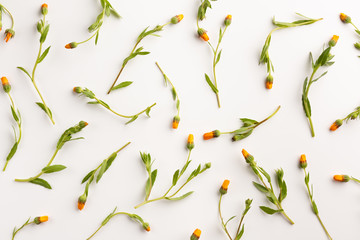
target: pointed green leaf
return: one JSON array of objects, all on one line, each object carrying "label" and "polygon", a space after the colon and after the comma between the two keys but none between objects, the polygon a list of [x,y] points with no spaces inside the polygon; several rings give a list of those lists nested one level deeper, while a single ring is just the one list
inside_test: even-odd
[{"label": "pointed green leaf", "polygon": [[215,65],[220,61],[222,50],[220,50],[217,56],[216,60]]},{"label": "pointed green leaf", "polygon": [[102,177],[106,169],[107,164],[107,160],[108,159],[104,160],[102,164],[100,169],[96,178],[96,183],[100,182],[99,181]]},{"label": "pointed green leaf", "polygon": [[39,185],[45,187],[43,188],[52,189],[49,183],[43,179],[39,178],[37,178],[28,182]]},{"label": "pointed green leaf", "polygon": [[260,206],[260,209],[264,212],[270,215],[275,214],[273,213],[281,212],[281,210],[278,210],[272,209],[268,207],[264,206]]},{"label": "pointed green leaf", "polygon": [[205,76],[206,81],[213,91],[214,93],[218,93],[218,90],[215,86],[211,81],[208,75],[206,73]]},{"label": "pointed green leaf", "polygon": [[49,173],[58,172],[63,170],[66,169],[66,166],[60,165],[52,165],[47,167],[46,167],[42,169],[42,172],[45,173]]},{"label": "pointed green leaf", "polygon": [[266,189],[264,186],[263,186],[255,182],[253,182],[253,185],[260,191],[264,193],[268,193],[267,187]]},{"label": "pointed green leaf", "polygon": [[10,159],[13,157],[17,150],[18,146],[18,142],[15,142],[8,155],[6,159],[6,161],[12,160]]},{"label": "pointed green leaf", "polygon": [[123,82],[122,82],[119,84],[113,87],[113,90],[120,89],[120,88],[124,88],[132,84],[134,82],[129,81],[125,81]]},{"label": "pointed green leaf", "polygon": [[95,171],[96,170],[93,170],[89,172],[83,179],[81,183],[82,184],[86,182],[93,174]]},{"label": "pointed green leaf", "polygon": [[41,55],[37,61],[37,63],[41,63],[47,55],[49,51],[51,46],[49,46]]},{"label": "pointed green leaf", "polygon": [[12,115],[15,121],[18,122],[19,120],[19,118],[16,113],[12,105],[10,105],[11,109]]},{"label": "pointed green leaf", "polygon": [[165,199],[173,201],[176,201],[181,200],[189,196],[194,192],[192,191],[190,192],[189,192],[179,197],[172,198],[166,197]]},{"label": "pointed green leaf", "polygon": [[172,184],[174,187],[176,185],[179,178],[179,171],[181,170],[177,170],[173,175],[173,179]]},{"label": "pointed green leaf", "polygon": [[105,167],[105,172],[106,172],[113,162],[117,156],[117,153],[115,152],[112,154],[111,155],[107,160],[106,169]]},{"label": "pointed green leaf", "polygon": [[138,118],[138,115],[136,115],[132,117],[129,121],[125,123],[126,125],[134,121]]},{"label": "pointed green leaf", "polygon": [[21,70],[31,79],[31,77],[29,73],[28,74],[27,70],[22,67],[16,67]]},{"label": "pointed green leaf", "polygon": [[47,108],[49,112],[49,114],[47,113],[46,108],[44,104],[40,102],[36,102],[37,105],[48,115],[50,116],[48,117],[52,117],[52,113],[50,109],[51,108]]}]

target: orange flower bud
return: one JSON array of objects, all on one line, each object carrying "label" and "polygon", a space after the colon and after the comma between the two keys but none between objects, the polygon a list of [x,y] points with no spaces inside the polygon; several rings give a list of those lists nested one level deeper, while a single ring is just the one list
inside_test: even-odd
[{"label": "orange flower bud", "polygon": [[204,141],[205,140],[208,140],[214,138],[215,136],[215,138],[220,136],[221,134],[219,130],[213,130],[215,131],[205,133],[203,136]]},{"label": "orange flower bud", "polygon": [[194,138],[193,134],[189,134],[187,142],[187,147],[190,151],[191,150],[194,148]]},{"label": "orange flower bud", "polygon": [[227,193],[228,188],[230,181],[228,180],[224,180],[224,181],[220,189],[220,192],[222,195]]},{"label": "orange flower bud", "polygon": [[201,28],[198,29],[198,34],[202,40],[203,39],[204,41],[208,41],[209,39],[209,38],[205,30]]},{"label": "orange flower bud", "polygon": [[302,154],[300,158],[300,167],[304,169],[307,167],[307,162],[305,154]]},{"label": "orange flower bud", "polygon": [[227,15],[224,22],[225,26],[229,26],[231,24],[232,20],[232,15]]},{"label": "orange flower bud", "polygon": [[78,45],[78,43],[74,42],[72,42],[65,45],[66,50],[67,49],[72,49],[77,47]]},{"label": "orange flower bud", "polygon": [[180,15],[177,15],[172,18],[171,17],[171,22],[172,24],[176,24],[180,22],[184,17],[183,14],[178,14]]},{"label": "orange flower bud", "polygon": [[180,118],[179,116],[175,116],[173,119],[172,123],[172,127],[173,129],[177,129],[179,124]]},{"label": "orange flower bud", "polygon": [[200,229],[196,229],[193,233],[190,239],[191,240],[198,240],[199,239],[201,234],[201,230]]},{"label": "orange flower bud", "polygon": [[143,223],[143,227],[148,233],[151,229],[149,225],[149,223],[145,222]]},{"label": "orange flower bud", "polygon": [[47,222],[48,220],[48,216],[42,216],[34,218],[34,223],[37,224],[44,223],[42,222]]},{"label": "orange flower bud", "polygon": [[332,131],[336,131],[343,123],[344,122],[340,119],[337,120],[331,125],[330,130]]},{"label": "orange flower bud", "polygon": [[242,151],[242,153],[247,163],[253,162],[254,158],[253,156],[248,153],[244,148]]},{"label": "orange flower bud", "polygon": [[42,4],[41,8],[41,12],[43,15],[47,15],[48,11],[48,6],[45,2],[44,4]]},{"label": "orange flower bud", "polygon": [[272,75],[268,75],[266,79],[266,88],[268,89],[272,89],[273,83],[273,76]]},{"label": "orange flower bud", "polygon": [[11,88],[11,84],[10,86],[8,79],[6,77],[2,77],[1,80],[3,88],[6,93],[10,92]]},{"label": "orange flower bud", "polygon": [[[78,208],[80,211],[84,208],[87,198],[86,194],[85,193],[79,197],[78,200]],[[85,121],[85,126],[87,126],[87,124]]]},{"label": "orange flower bud", "polygon": [[348,182],[350,179],[351,178],[347,175],[334,175],[333,178],[335,181],[342,182]]},{"label": "orange flower bud", "polygon": [[340,36],[334,35],[333,36],[329,42],[329,46],[333,47],[337,44],[339,37]]},{"label": "orange flower bud", "polygon": [[343,23],[350,23],[351,21],[351,17],[350,17],[343,13],[340,13],[340,18]]},{"label": "orange flower bud", "polygon": [[5,39],[3,39],[7,42],[12,38],[15,36],[15,31],[12,29],[6,29],[5,32]]}]

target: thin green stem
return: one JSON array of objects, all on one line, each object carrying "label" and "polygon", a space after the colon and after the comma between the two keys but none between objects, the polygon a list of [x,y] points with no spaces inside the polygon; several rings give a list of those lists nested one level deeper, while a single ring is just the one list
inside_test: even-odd
[{"label": "thin green stem", "polygon": [[[41,176],[44,172],[42,170],[41,172],[36,175],[36,176],[26,179],[15,179],[16,182],[29,182]],[[44,167],[47,167],[51,165],[57,154],[59,150],[57,147],[56,151],[55,151],[47,165]]]},{"label": "thin green stem", "polygon": [[330,240],[332,240],[332,238],[327,230],[320,217],[319,214],[316,214],[316,216],[325,232],[327,236]]},{"label": "thin green stem", "polygon": [[13,240],[14,240],[17,233],[26,226],[34,223],[34,221],[30,222],[28,222],[22,225],[20,228],[13,232],[12,239]]},{"label": "thin green stem", "polygon": [[78,44],[82,44],[87,42],[97,35],[99,32],[100,28],[92,35],[90,35],[92,36],[87,39],[83,41],[76,43]]},{"label": "thin green stem", "polygon": [[223,194],[220,194],[219,202],[218,206],[218,210],[222,225],[225,232],[230,240],[232,240],[232,238],[228,231],[223,219],[221,211],[221,206],[222,198]]},{"label": "thin green stem", "polygon": [[291,218],[287,215],[284,209],[282,207],[280,202],[279,205],[279,210],[281,210],[281,214],[289,221],[289,223],[293,225],[294,223]]},{"label": "thin green stem", "polygon": [[355,29],[359,31],[359,30],[356,25],[355,26],[353,22],[350,22],[350,23]]},{"label": "thin green stem", "polygon": [[238,227],[235,237],[235,240],[238,235],[239,235],[243,221],[245,217],[245,215],[243,214],[239,223]]},{"label": "thin green stem", "polygon": [[255,128],[265,122],[270,119],[280,110],[281,106],[278,106],[278,107],[271,115],[260,122],[258,123],[257,124],[254,128]]},{"label": "thin green stem", "polygon": [[2,5],[0,3],[0,7],[4,9],[8,14],[10,17],[12,22],[11,29],[15,28],[14,27],[14,19],[12,15],[8,9]]},{"label": "thin green stem", "polygon": [[350,177],[350,180],[352,180],[358,183],[360,183],[360,180],[353,177]]},{"label": "thin green stem", "polygon": [[[304,94],[305,99],[308,99],[308,94],[311,86],[313,82],[313,77],[314,79],[315,74],[319,68],[319,66],[315,68],[314,67],[312,74],[310,78]],[[308,117],[308,118],[311,131],[311,133],[312,137],[316,137],[315,136],[314,128],[311,116]]]}]

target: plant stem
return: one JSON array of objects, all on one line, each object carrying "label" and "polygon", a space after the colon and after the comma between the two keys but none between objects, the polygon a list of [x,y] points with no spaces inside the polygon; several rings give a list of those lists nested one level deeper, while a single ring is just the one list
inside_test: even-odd
[{"label": "plant stem", "polygon": [[[311,76],[308,83],[305,93],[305,99],[308,99],[308,95],[311,84],[312,86],[314,75],[315,77],[315,74],[319,68],[320,67],[315,67],[317,68],[314,68]],[[311,132],[312,137],[315,137],[315,134],[313,125],[311,117],[311,114],[308,118],[310,126]]]},{"label": "plant stem", "polygon": [[360,183],[360,180],[353,177],[350,178],[350,179],[358,183]]},{"label": "plant stem", "polygon": [[257,124],[254,128],[255,128],[265,122],[270,119],[280,110],[281,106],[278,106],[278,107],[271,115],[260,122],[258,123]]},{"label": "plant stem", "polygon": [[12,15],[8,9],[2,5],[0,3],[0,7],[4,9],[9,15],[11,19],[12,22],[11,29],[15,28],[14,27],[14,19]]},{"label": "plant stem", "polygon": [[76,43],[78,44],[82,44],[88,42],[90,40],[99,33],[100,27],[92,36],[85,40],[81,42]]},{"label": "plant stem", "polygon": [[26,226],[34,223],[34,221],[30,222],[28,222],[24,224],[18,229],[14,232],[13,231],[12,240],[14,240],[17,233]]},{"label": "plant stem", "polygon": [[218,206],[218,210],[222,225],[225,232],[230,240],[232,240],[232,238],[228,231],[223,219],[221,211],[221,203],[223,194],[220,194],[219,202]]},{"label": "plant stem", "polygon": [[[26,179],[15,179],[16,182],[29,182],[41,176],[44,172],[42,170],[40,173],[33,177]],[[57,154],[59,150],[58,148],[57,148],[53,155],[48,163],[45,167],[47,167],[51,165]]]}]

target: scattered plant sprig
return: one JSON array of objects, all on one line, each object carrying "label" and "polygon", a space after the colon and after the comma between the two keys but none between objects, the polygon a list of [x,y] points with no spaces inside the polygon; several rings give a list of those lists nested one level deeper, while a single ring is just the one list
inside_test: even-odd
[{"label": "scattered plant sprig", "polygon": [[[254,186],[261,192],[264,193],[269,202],[273,204],[277,208],[275,209],[264,206],[260,206],[260,209],[265,213],[272,215],[276,213],[280,213],[287,219],[289,223],[294,224],[294,223],[286,213],[282,206],[282,201],[286,198],[287,194],[287,186],[283,177],[285,172],[281,169],[276,170],[277,185],[279,189],[279,194],[276,196],[270,175],[261,167],[259,167],[255,161],[253,156],[249,154],[246,150],[242,149],[242,153],[247,163],[249,164],[253,171],[260,181],[260,184],[256,182],[253,182]],[[267,185],[265,181],[264,176],[268,183]]]},{"label": "scattered plant sprig", "polygon": [[321,225],[325,232],[327,236],[330,240],[332,240],[332,238],[327,230],[320,217],[317,205],[314,200],[313,193],[313,187],[312,183],[310,188],[309,184],[310,174],[306,170],[307,166],[307,162],[306,157],[303,153],[300,158],[300,166],[303,170],[305,175],[305,179],[304,179],[308,194],[311,205],[313,212],[316,216]]},{"label": "scattered plant sprig", "polygon": [[150,227],[149,223],[145,222],[141,217],[135,214],[131,214],[126,212],[116,212],[117,208],[115,208],[112,213],[109,214],[102,222],[100,226],[91,236],[86,239],[88,240],[90,239],[103,227],[114,217],[118,215],[125,215],[136,222],[137,222],[142,225],[142,226],[145,230],[149,232],[150,231]]},{"label": "scattered plant sprig", "polygon": [[14,19],[11,13],[4,5],[0,4],[0,32],[2,29],[2,14],[8,14],[10,16],[11,22],[11,27],[5,30],[4,35],[5,33],[5,42],[7,42],[12,38],[15,36],[14,25]]},{"label": "scattered plant sprig", "polygon": [[334,55],[331,54],[332,46],[333,48],[336,44],[338,40],[339,36],[334,35],[328,43],[328,47],[322,52],[316,61],[314,61],[311,51],[310,54],[312,69],[312,73],[309,79],[307,76],[306,78],[303,85],[302,103],[305,114],[308,119],[312,137],[315,137],[315,134],[312,120],[311,115],[312,117],[310,102],[308,96],[309,91],[312,84],[317,81],[325,75],[327,74],[327,70],[320,75],[316,77],[315,76],[315,75],[321,66],[322,67],[330,66],[335,62],[331,61],[333,59]]},{"label": "scattered plant sprig", "polygon": [[11,90],[11,86],[7,78],[2,76],[1,80],[3,88],[3,89],[8,96],[9,99],[11,104],[10,105],[11,112],[17,126],[17,130],[16,132],[15,127],[12,127],[14,132],[14,139],[15,141],[9,153],[6,158],[6,162],[4,166],[3,171],[5,171],[9,162],[12,158],[16,152],[20,143],[22,136],[22,120],[20,112],[16,107],[10,92]]},{"label": "scattered plant sprig", "polygon": [[[344,23],[349,23],[353,26],[355,31],[359,36],[360,38],[360,31],[358,27],[353,23],[351,17],[343,13],[340,13],[340,20]],[[359,41],[355,43],[354,42],[354,47],[359,50],[360,50],[360,41]]]},{"label": "scattered plant sprig", "polygon": [[173,129],[177,129],[180,121],[180,102],[179,97],[175,88],[172,82],[171,81],[164,72],[161,68],[157,62],[156,63],[156,64],[162,74],[164,78],[164,82],[166,87],[169,83],[171,86],[171,91],[173,99],[176,103],[176,107],[177,113],[173,118],[172,123],[172,127]]},{"label": "scattered plant sprig", "polygon": [[117,156],[117,154],[131,143],[130,141],[123,146],[119,149],[110,155],[109,157],[102,161],[102,163],[96,168],[88,173],[83,179],[81,183],[82,184],[86,183],[85,189],[83,194],[78,198],[78,209],[81,210],[83,209],[87,200],[88,196],[88,192],[90,184],[95,180],[96,184],[99,182],[103,175],[109,168],[110,167]]},{"label": "scattered plant sprig", "polygon": [[183,18],[183,14],[180,14],[173,17],[172,17],[170,21],[163,25],[158,25],[156,26],[152,29],[148,30],[149,27],[146,27],[140,34],[137,39],[135,44],[128,57],[126,57],[123,61],[122,66],[118,74],[110,88],[107,93],[109,94],[109,93],[118,88],[115,85],[128,62],[138,56],[151,54],[147,51],[142,51],[145,49],[142,47],[138,47],[138,46],[142,40],[148,36],[152,36],[161,37],[157,33],[163,30],[164,27],[170,24],[176,24],[180,22]]},{"label": "scattered plant sprig", "polygon": [[220,193],[219,203],[218,206],[218,210],[221,222],[222,227],[226,234],[230,240],[240,240],[243,235],[245,230],[243,221],[246,215],[250,209],[253,200],[248,198],[245,202],[245,208],[243,212],[234,238],[232,238],[227,227],[227,224],[237,216],[234,216],[230,218],[225,222],[224,221],[221,210],[221,206],[222,200],[223,195],[227,194],[228,188],[230,181],[225,179],[219,191]]},{"label": "scattered plant sprig", "polygon": [[251,135],[254,129],[274,116],[279,110],[281,106],[278,106],[274,113],[273,112],[270,116],[259,122],[255,120],[246,118],[239,118],[242,122],[242,127],[239,129],[233,131],[227,132],[222,132],[219,130],[214,130],[210,132],[208,132],[203,135],[203,139],[206,140],[213,139],[211,138],[216,138],[223,134],[233,134],[232,141],[238,141],[243,139],[246,138]]},{"label": "scattered plant sprig", "polygon": [[117,18],[121,18],[121,17],[118,13],[113,7],[108,0],[100,0],[101,5],[102,7],[102,11],[97,17],[95,22],[90,26],[88,28],[89,33],[95,32],[95,33],[85,40],[80,42],[72,42],[65,45],[66,50],[67,49],[72,49],[77,47],[78,45],[83,44],[87,42],[95,37],[95,45],[97,45],[100,30],[103,24],[105,17],[105,16],[110,17],[110,15],[112,15]]},{"label": "scattered plant sprig", "polygon": [[318,21],[322,20],[322,18],[318,19],[315,19],[309,18],[301,14],[297,13],[296,14],[304,19],[291,22],[279,22],[275,20],[275,16],[272,21],[272,23],[276,26],[268,35],[265,41],[260,57],[259,64],[266,64],[266,68],[267,70],[268,76],[266,77],[265,86],[268,89],[272,89],[273,83],[273,77],[272,73],[274,72],[274,67],[269,54],[269,49],[273,32],[282,29],[307,25],[312,24]]},{"label": "scattered plant sprig", "polygon": [[40,45],[37,57],[31,75],[29,73],[25,68],[21,67],[16,67],[25,73],[30,79],[41,100],[41,102],[36,102],[36,103],[47,115],[53,124],[55,124],[52,113],[50,109],[46,104],[44,99],[37,86],[37,84],[35,80],[35,74],[38,64],[40,64],[45,58],[48,54],[51,46],[50,46],[42,52],[42,48],[48,34],[50,26],[46,21],[46,16],[48,12],[48,5],[44,3],[41,7],[41,12],[43,17],[37,24],[37,29],[40,34],[41,34],[40,39]]},{"label": "scattered plant sprig", "polygon": [[48,220],[48,216],[39,216],[41,217],[36,217],[31,221],[30,222],[31,218],[31,216],[21,227],[17,228],[15,227],[12,234],[12,240],[14,240],[17,233],[25,227],[29,225],[35,224],[38,225],[44,222],[47,222]]},{"label": "scattered plant sprig", "polygon": [[79,132],[85,127],[89,124],[88,123],[83,121],[81,121],[76,125],[74,126],[69,128],[62,134],[57,143],[56,148],[56,149],[48,163],[38,174],[33,177],[32,177],[25,179],[15,179],[16,182],[27,182],[39,185],[43,187],[48,189],[52,189],[51,185],[45,180],[39,177],[44,174],[48,174],[61,171],[65,169],[67,167],[63,165],[51,165],[54,160],[57,154],[62,148],[66,142],[72,141],[74,140],[83,139],[82,137],[78,138],[73,138],[73,134],[75,134]]},{"label": "scattered plant sprig", "polygon": [[355,111],[354,111],[349,114],[344,118],[342,119],[338,119],[330,126],[330,130],[332,131],[336,131],[338,128],[342,126],[344,121],[347,123],[350,120],[355,120],[359,118],[360,118],[360,106],[356,108]]},{"label": "scattered plant sprig", "polygon": [[213,75],[213,83],[211,80],[209,76],[205,73],[205,79],[208,84],[216,96],[217,102],[219,108],[221,107],[220,102],[219,93],[216,74],[216,66],[219,62],[221,57],[222,49],[220,50],[219,48],[222,41],[224,35],[227,29],[230,25],[232,20],[232,15],[227,15],[224,21],[224,28],[221,27],[219,31],[219,36],[217,44],[215,48],[210,42],[205,30],[200,28],[198,30],[198,34],[202,39],[208,43],[212,51],[213,55],[212,65]]},{"label": "scattered plant sprig", "polygon": [[81,94],[85,96],[90,99],[95,100],[93,101],[89,101],[88,104],[98,104],[102,106],[118,116],[124,118],[131,119],[125,123],[128,124],[136,120],[141,114],[146,113],[147,116],[150,117],[150,110],[157,104],[155,103],[154,103],[150,106],[136,114],[132,115],[125,115],[115,112],[108,104],[101,100],[96,97],[94,93],[90,90],[86,88],[84,89],[80,87],[76,87],[72,90],[76,93]]},{"label": "scattered plant sprig", "polygon": [[353,181],[359,183],[360,183],[360,180],[356,178],[352,177],[348,175],[334,175],[333,178],[335,181],[340,182],[346,182]]},{"label": "scattered plant sprig", "polygon": [[157,174],[157,169],[153,170],[152,169],[153,162],[150,153],[144,153],[140,152],[141,158],[145,166],[146,170],[148,174],[148,178],[146,182],[145,191],[145,200],[141,203],[136,206],[135,205],[135,209],[149,203],[161,200],[165,200],[176,201],[181,200],[191,195],[193,191],[188,192],[180,196],[176,196],[189,182],[199,175],[204,172],[211,167],[211,163],[207,163],[202,167],[200,163],[197,168],[193,170],[184,183],[177,188],[178,189],[172,192],[174,193],[170,193],[174,187],[178,186],[178,182],[183,175],[186,171],[188,167],[192,160],[190,160],[191,153],[194,146],[194,137],[191,133],[188,137],[187,145],[188,152],[188,156],[186,161],[182,168],[175,171],[173,175],[172,184],[166,192],[161,196],[156,198],[150,199],[151,192],[156,180]]}]

